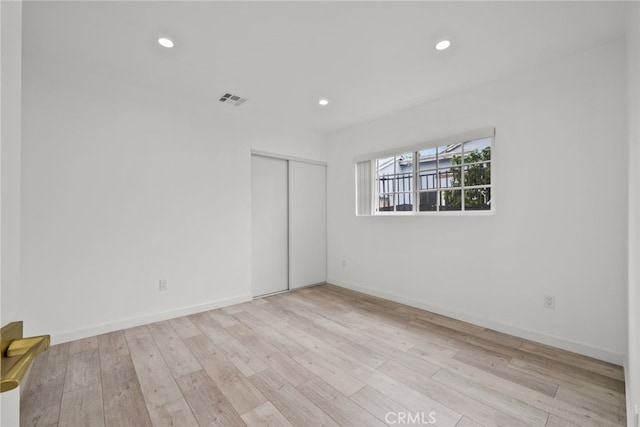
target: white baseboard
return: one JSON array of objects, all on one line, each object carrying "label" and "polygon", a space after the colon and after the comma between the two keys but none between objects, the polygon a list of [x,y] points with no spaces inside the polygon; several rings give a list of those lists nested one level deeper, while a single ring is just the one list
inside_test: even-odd
[{"label": "white baseboard", "polygon": [[623,367],[625,383],[625,389],[627,420],[627,427],[633,427],[633,419],[635,416],[633,413],[633,406],[630,387],[630,381],[628,369],[628,357],[626,354],[623,358],[622,368]]},{"label": "white baseboard", "polygon": [[632,380],[629,375],[629,359],[627,353],[623,359],[623,365],[625,380],[625,395],[626,399],[627,419],[627,427],[638,427],[640,424],[640,414],[638,406],[634,401],[634,397],[631,388]]},{"label": "white baseboard", "polygon": [[360,286],[344,282],[330,277],[326,282],[331,284],[373,296],[382,298],[466,322],[511,335],[569,351],[621,366],[623,362],[623,355],[614,353],[606,350],[554,336],[527,330],[480,318],[453,310],[408,298],[399,295]]},{"label": "white baseboard", "polygon": [[52,344],[57,344],[107,333],[151,323],[202,312],[253,300],[250,294],[235,297],[211,302],[203,304],[194,305],[157,313],[148,314],[105,323],[74,330],[51,334],[51,338]]}]

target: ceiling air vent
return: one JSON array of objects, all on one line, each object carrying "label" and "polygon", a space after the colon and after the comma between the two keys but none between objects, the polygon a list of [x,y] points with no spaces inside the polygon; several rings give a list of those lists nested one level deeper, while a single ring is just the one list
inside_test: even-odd
[{"label": "ceiling air vent", "polygon": [[228,93],[224,93],[219,99],[220,102],[236,106],[240,106],[248,100],[239,96]]}]

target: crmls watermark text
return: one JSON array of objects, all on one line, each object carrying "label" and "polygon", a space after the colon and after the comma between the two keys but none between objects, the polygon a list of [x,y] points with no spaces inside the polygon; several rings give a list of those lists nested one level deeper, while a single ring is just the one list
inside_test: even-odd
[{"label": "crmls watermark text", "polygon": [[425,412],[388,412],[385,416],[385,422],[390,425],[429,425],[436,424],[436,413],[433,411],[427,413]]}]

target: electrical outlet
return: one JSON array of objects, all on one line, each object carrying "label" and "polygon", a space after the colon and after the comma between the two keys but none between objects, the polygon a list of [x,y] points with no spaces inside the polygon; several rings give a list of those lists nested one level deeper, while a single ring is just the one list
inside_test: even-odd
[{"label": "electrical outlet", "polygon": [[165,279],[160,279],[159,284],[159,291],[167,291],[168,287],[168,281]]},{"label": "electrical outlet", "polygon": [[345,268],[346,268],[346,264],[347,264],[346,260],[343,259],[342,262],[342,267]]},{"label": "electrical outlet", "polygon": [[555,296],[549,295],[545,295],[544,298],[544,307],[550,309],[555,309]]}]

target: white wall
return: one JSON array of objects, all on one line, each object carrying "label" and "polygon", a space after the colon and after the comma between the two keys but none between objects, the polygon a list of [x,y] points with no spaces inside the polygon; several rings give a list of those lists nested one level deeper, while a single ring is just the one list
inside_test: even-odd
[{"label": "white wall", "polygon": [[629,147],[629,227],[628,256],[629,266],[628,305],[629,320],[628,351],[626,363],[627,395],[627,415],[628,425],[634,427],[638,426],[638,416],[636,411],[640,408],[640,272],[638,268],[638,260],[640,256],[640,6],[638,2],[632,2],[628,4],[629,12],[627,16],[627,56]]},{"label": "white wall", "polygon": [[[0,300],[0,327],[12,321],[20,321],[20,174],[21,90],[22,3],[18,1],[0,1],[0,8],[0,97],[1,101],[0,110],[0,218]],[[19,423],[19,388],[0,394],[0,425],[8,427],[17,427]]]},{"label": "white wall", "polygon": [[[121,79],[24,59],[22,254],[24,316],[29,334],[51,333],[54,343],[240,301],[250,298],[251,250],[250,168],[251,148],[318,160],[327,160],[324,139],[318,135],[251,118],[248,109],[227,106],[214,100],[206,104],[176,95],[129,86]],[[159,279],[168,279],[168,292],[159,292]]]},{"label": "white wall", "polygon": [[1,282],[2,286],[1,317],[2,326],[11,321],[20,320],[19,299],[20,277],[20,180],[21,98],[21,26],[22,4],[17,1],[1,2],[2,17],[1,26],[1,103],[1,196]]},{"label": "white wall", "polygon": [[[328,180],[329,238],[328,281],[371,293],[620,363],[626,348],[626,276],[627,165],[624,43],[620,40],[480,87],[404,111],[382,119],[330,135]],[[496,127],[494,195],[498,212],[492,216],[355,217],[354,156],[460,133],[492,125]],[[556,295],[556,310],[543,308],[544,294]]]}]

